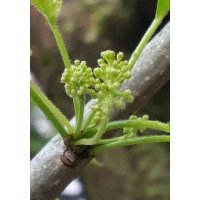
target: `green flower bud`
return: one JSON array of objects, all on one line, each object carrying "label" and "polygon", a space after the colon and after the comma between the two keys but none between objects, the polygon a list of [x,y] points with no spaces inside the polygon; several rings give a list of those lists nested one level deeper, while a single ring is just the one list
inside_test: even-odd
[{"label": "green flower bud", "polygon": [[104,92],[103,91],[99,91],[98,95],[99,95],[100,98],[105,97]]},{"label": "green flower bud", "polygon": [[76,91],[74,89],[70,89],[72,90],[70,91],[72,95],[75,95]]},{"label": "green flower bud", "polygon": [[94,75],[97,77],[99,77],[101,73],[100,69],[99,68],[95,68],[93,71]]},{"label": "green flower bud", "polygon": [[117,55],[117,60],[120,61],[122,60],[124,56],[123,52],[119,52]]},{"label": "green flower bud", "polygon": [[113,66],[114,64],[115,68],[118,68],[119,62],[121,61],[115,60],[114,59]]},{"label": "green flower bud", "polygon": [[64,83],[65,83],[65,89],[67,94],[71,97],[73,97],[77,95],[82,95],[86,92],[89,91],[88,88],[90,88],[90,94],[91,92],[91,88],[93,88],[95,83],[95,81],[93,77],[92,69],[91,68],[87,68],[86,62],[84,61],[75,60],[73,65],[69,68],[65,69],[62,75],[61,82]]},{"label": "green flower bud", "polygon": [[100,65],[101,67],[102,63],[104,66],[105,63],[103,59],[98,59],[97,61],[99,66]]},{"label": "green flower bud", "polygon": [[89,74],[93,73],[92,72],[92,69],[90,67],[86,69],[86,73]]},{"label": "green flower bud", "polygon": [[100,84],[95,84],[95,88],[97,91],[100,90],[101,86]]},{"label": "green flower bud", "polygon": [[[126,134],[127,134],[128,139],[130,137],[136,137],[137,136],[137,132],[138,130],[134,127],[134,123],[133,122],[133,127],[126,127],[123,129],[123,133]],[[129,120],[133,120],[133,121],[139,118],[135,115],[131,115],[129,118]]]},{"label": "green flower bud", "polygon": [[148,120],[149,119],[149,115],[143,115],[142,118],[144,120]]},{"label": "green flower bud", "polygon": [[70,80],[71,82],[75,82],[75,78],[73,77],[71,77]]},{"label": "green flower bud", "polygon": [[116,100],[115,101],[115,106],[120,109],[125,109],[125,102],[119,99],[118,99]]},{"label": "green flower bud", "polygon": [[103,51],[102,53],[101,51],[101,57],[105,58],[107,54],[107,51]]},{"label": "green flower bud", "polygon": [[61,83],[64,83],[66,80],[64,76],[62,76],[61,79]]},{"label": "green flower bud", "polygon": [[120,85],[120,83],[118,82],[114,82],[113,85],[114,88],[118,88]]},{"label": "green flower bud", "polygon": [[109,60],[113,61],[111,60],[114,60],[115,56],[115,52],[114,51],[110,51],[108,52]]},{"label": "green flower bud", "polygon": [[131,95],[131,91],[128,89],[124,91],[123,92],[124,97],[129,96]]},{"label": "green flower bud", "polygon": [[75,60],[74,62],[75,66],[79,66],[80,64],[80,60]]},{"label": "green flower bud", "polygon": [[129,79],[131,76],[131,72],[129,71],[124,74],[125,79]]},{"label": "green flower bud", "polygon": [[78,95],[82,95],[82,90],[79,89],[77,92]]},{"label": "green flower bud", "polygon": [[135,120],[139,118],[135,115],[132,115],[128,118],[131,120]]}]

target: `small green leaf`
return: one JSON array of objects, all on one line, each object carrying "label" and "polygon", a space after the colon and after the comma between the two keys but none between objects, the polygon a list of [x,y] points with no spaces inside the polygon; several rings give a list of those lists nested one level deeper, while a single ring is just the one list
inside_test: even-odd
[{"label": "small green leaf", "polygon": [[157,5],[156,13],[155,17],[158,18],[164,18],[166,16],[170,9],[170,0],[158,0]]},{"label": "small green leaf", "polygon": [[31,4],[33,5],[46,17],[50,24],[56,24],[56,21],[60,10],[62,5],[62,0],[31,0]]}]

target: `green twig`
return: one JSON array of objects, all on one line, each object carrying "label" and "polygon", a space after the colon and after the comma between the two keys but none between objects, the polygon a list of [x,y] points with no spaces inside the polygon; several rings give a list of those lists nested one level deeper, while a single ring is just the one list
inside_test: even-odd
[{"label": "green twig", "polygon": [[[157,121],[147,120],[141,119],[138,119],[134,120],[122,120],[110,122],[107,125],[105,131],[108,131],[118,129],[122,129],[126,127],[132,127],[136,129],[150,129],[158,131],[162,131],[168,133],[170,132],[170,127],[169,123],[164,123]],[[100,144],[104,144],[109,142],[113,142],[127,138],[127,135],[122,136],[113,138],[95,140],[96,134],[98,131],[98,129],[96,128],[88,128],[79,139],[76,143],[78,145],[85,145]]]},{"label": "green twig", "polygon": [[83,130],[86,130],[88,126],[89,126],[93,119],[96,112],[94,109],[92,109],[84,124],[83,126]]},{"label": "green twig", "polygon": [[76,122],[76,126],[74,134],[74,138],[77,138],[80,132],[82,125],[84,114],[85,99],[84,95],[82,95],[76,98],[79,98],[76,100],[78,104],[75,106],[78,106],[78,113],[76,113],[77,117],[76,116],[77,121]]},{"label": "green twig", "polygon": [[[149,120],[139,119],[135,119],[137,120],[121,120],[117,121],[109,122],[106,127],[106,131],[108,131],[116,129],[122,129],[126,127],[133,127],[137,129],[150,129],[167,132],[168,134],[170,131],[170,127],[169,123],[165,123],[157,121]],[[91,137],[93,135],[97,132],[97,128],[92,128],[88,127],[88,129],[85,134],[87,137]]]},{"label": "green twig", "polygon": [[106,99],[107,101],[105,102],[106,106],[104,108],[106,111],[107,116],[102,119],[98,128],[98,132],[97,130],[95,137],[94,135],[94,141],[98,141],[101,137],[102,139],[103,134],[105,133],[107,124],[109,120],[113,105],[113,104],[112,100],[113,102],[112,96],[110,96]]},{"label": "green twig", "polygon": [[137,129],[151,129],[155,130],[162,131],[169,133],[170,131],[170,127],[169,123],[165,123],[157,121],[149,120],[139,119],[135,119],[137,120],[123,120],[115,121],[108,123],[106,129],[107,131],[110,130],[123,128],[128,127],[133,127]]},{"label": "green twig", "polygon": [[150,26],[143,37],[142,38],[137,47],[131,56],[129,60],[129,67],[132,68],[133,68],[134,65],[138,59],[142,52],[144,48],[151,38],[157,29],[160,24],[161,24],[162,20],[161,18],[155,18]]},{"label": "green twig", "polygon": [[118,148],[129,145],[142,144],[147,144],[161,142],[170,142],[170,136],[168,135],[159,135],[154,136],[147,136],[139,137],[128,139],[120,140],[115,142],[111,142],[103,145],[97,146],[96,146],[90,150],[90,154],[93,155],[97,155],[95,154],[101,153],[107,150],[115,148]]},{"label": "green twig", "polygon": [[102,137],[106,130],[107,119],[104,119],[101,123],[99,127],[97,133],[96,131],[96,136],[95,134],[94,138],[95,143],[97,141]]},{"label": "green twig", "polygon": [[79,98],[78,97],[74,97],[73,100],[74,113],[75,115],[76,123],[77,125],[79,111]]},{"label": "green twig", "polygon": [[57,130],[61,135],[64,139],[66,137],[67,133],[70,134],[73,132],[73,128],[72,127],[67,119],[60,111],[44,94],[31,80],[30,85],[30,94],[31,98],[44,113],[47,117],[50,120]]},{"label": "green twig", "polygon": [[69,68],[71,64],[71,62],[68,55],[67,49],[60,33],[57,25],[52,25],[50,22],[49,24],[51,29],[53,33],[55,38],[61,54],[65,67],[68,67]]},{"label": "green twig", "polygon": [[76,145],[93,145],[102,144],[100,145],[104,144],[117,141],[121,140],[126,138],[126,135],[122,136],[113,138],[105,139],[101,139],[97,141],[95,141],[92,139],[81,139],[77,141],[76,140]]}]

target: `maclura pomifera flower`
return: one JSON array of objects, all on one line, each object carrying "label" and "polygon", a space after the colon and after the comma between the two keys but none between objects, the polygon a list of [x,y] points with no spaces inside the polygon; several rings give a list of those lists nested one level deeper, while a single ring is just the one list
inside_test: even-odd
[{"label": "maclura pomifera flower", "polygon": [[73,65],[69,68],[65,68],[65,69],[62,75],[61,82],[65,84],[65,90],[67,94],[72,98],[78,96],[86,94],[91,96],[91,98],[96,99],[96,104],[92,107],[95,111],[95,115],[93,119],[93,122],[97,123],[105,118],[109,117],[114,106],[115,107],[121,109],[125,109],[126,102],[133,102],[133,96],[129,89],[122,90],[120,87],[124,81],[130,78],[131,74],[131,69],[128,64],[128,60],[123,60],[124,54],[120,52],[116,54],[114,53],[116,52],[109,50],[101,52],[101,57],[103,58],[98,59],[98,67],[94,68],[88,67],[86,61],[75,60]]}]

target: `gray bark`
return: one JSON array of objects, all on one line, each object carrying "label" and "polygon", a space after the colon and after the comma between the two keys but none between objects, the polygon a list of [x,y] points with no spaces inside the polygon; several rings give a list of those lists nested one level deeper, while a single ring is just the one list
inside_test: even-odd
[{"label": "gray bark", "polygon": [[[137,112],[139,108],[141,108],[149,98],[157,92],[165,83],[169,79],[170,41],[170,35],[169,31],[170,27],[169,22],[150,42],[145,48],[143,52],[138,60],[135,65],[132,71],[132,78],[123,84],[123,88],[130,88],[135,98],[134,104],[128,104],[127,107],[128,112],[125,113],[128,115]],[[31,200],[50,200],[56,198],[71,181],[80,175],[80,173],[84,166],[92,159],[84,155],[80,155],[75,166],[71,167],[64,164],[61,159],[61,156],[66,149],[61,137],[57,134],[54,138],[50,140],[46,146],[32,159],[31,164],[31,178],[30,182],[31,188]],[[114,110],[111,119],[124,117],[124,110]],[[86,116],[89,112],[91,107],[94,103],[94,101],[91,101],[86,105],[85,114]],[[74,118],[70,121],[74,124]]]}]

